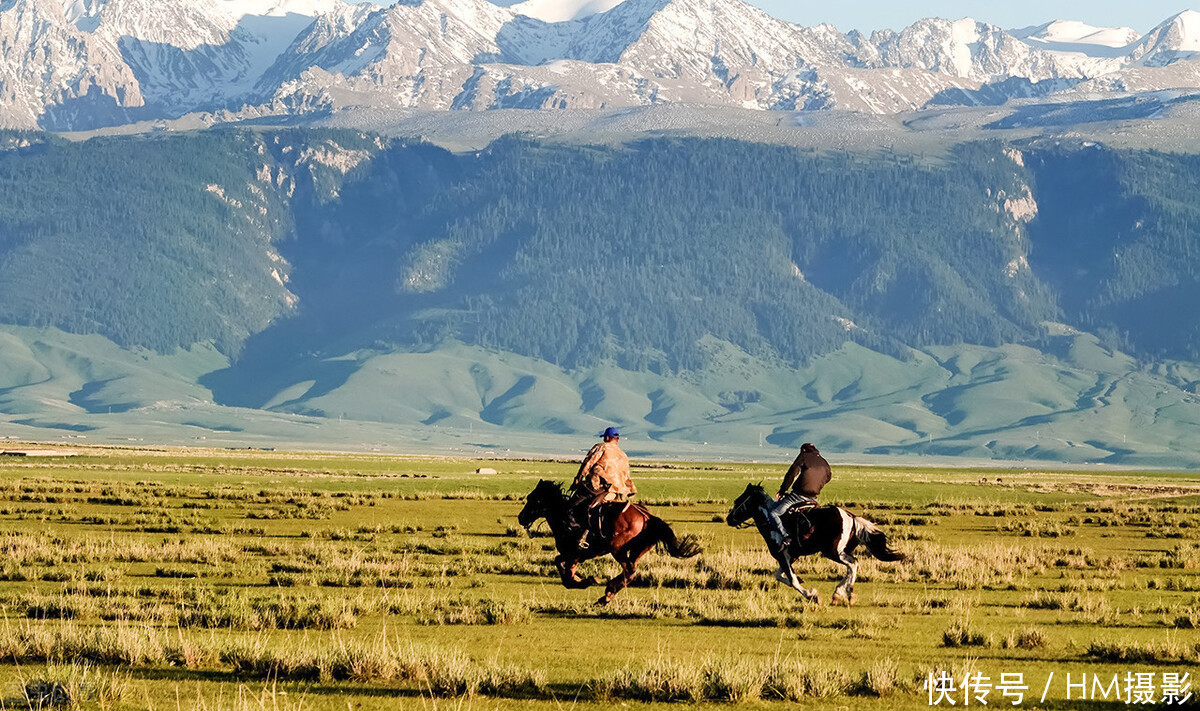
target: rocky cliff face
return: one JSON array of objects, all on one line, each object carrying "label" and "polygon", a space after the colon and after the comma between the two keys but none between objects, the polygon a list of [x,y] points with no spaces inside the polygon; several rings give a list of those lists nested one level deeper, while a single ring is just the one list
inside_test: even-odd
[{"label": "rocky cliff face", "polygon": [[76,28],[68,20],[59,0],[5,0],[0,6],[0,128],[30,128],[40,124],[49,127],[66,127],[83,120],[119,121],[132,109],[144,105],[138,80],[112,44]]}]

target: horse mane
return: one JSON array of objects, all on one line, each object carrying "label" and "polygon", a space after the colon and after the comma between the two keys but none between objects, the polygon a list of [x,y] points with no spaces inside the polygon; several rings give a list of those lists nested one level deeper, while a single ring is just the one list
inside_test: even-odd
[{"label": "horse mane", "polygon": [[534,492],[541,492],[547,495],[552,495],[559,499],[565,499],[566,497],[563,491],[563,485],[558,482],[543,479],[539,481],[535,488]]},{"label": "horse mane", "polygon": [[762,496],[767,498],[771,498],[769,494],[766,491],[761,482],[756,484],[752,483],[747,485],[746,493],[751,493],[757,496]]}]

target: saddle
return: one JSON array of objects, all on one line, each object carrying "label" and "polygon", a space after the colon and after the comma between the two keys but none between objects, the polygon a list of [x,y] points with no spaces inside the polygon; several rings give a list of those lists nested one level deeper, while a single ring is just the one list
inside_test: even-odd
[{"label": "saddle", "polygon": [[572,518],[581,534],[585,529],[588,536],[593,541],[607,541],[611,535],[615,520],[629,507],[636,505],[628,501],[618,501],[602,503],[593,508],[588,508],[588,499],[584,498],[573,506]]},{"label": "saddle", "polygon": [[606,502],[596,507],[588,518],[589,534],[595,540],[607,540],[611,535],[615,521],[632,503],[627,501]]},{"label": "saddle", "polygon": [[834,509],[834,506],[822,506],[811,504],[809,505],[798,505],[788,510],[782,517],[784,525],[791,533],[792,540],[801,544],[812,535],[817,527],[810,515],[819,510]]}]

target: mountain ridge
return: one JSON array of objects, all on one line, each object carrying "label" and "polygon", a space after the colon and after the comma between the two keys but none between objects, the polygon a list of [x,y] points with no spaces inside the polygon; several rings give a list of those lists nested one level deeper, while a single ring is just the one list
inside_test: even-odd
[{"label": "mountain ridge", "polygon": [[752,452],[759,443],[785,449],[813,440],[832,452],[1200,467],[1189,443],[1200,415],[1200,258],[1189,228],[1200,220],[1200,161],[1195,155],[1109,148],[1053,138],[963,143],[936,156],[874,152],[822,152],[724,139],[642,137],[618,145],[562,144],[509,135],[481,150],[455,153],[427,144],[348,131],[236,128],[69,141],[49,134],[0,132],[0,356],[0,436],[101,438],[275,446],[294,442],[369,449],[394,436],[413,448],[579,440],[615,421],[639,434],[647,451]]},{"label": "mountain ridge", "polygon": [[[81,129],[202,112],[242,109],[260,115],[301,115],[367,107],[447,110],[604,108],[671,103],[750,107],[762,110],[841,109],[879,113],[915,110],[939,101],[992,102],[1031,95],[1051,95],[1064,102],[1094,92],[1151,91],[1164,88],[1200,87],[1193,64],[1200,61],[1200,13],[1181,11],[1136,41],[1124,28],[1096,28],[1066,21],[1012,31],[974,20],[923,19],[901,30],[842,34],[830,25],[806,27],[776,19],[740,0],[632,0],[569,5],[556,15],[532,0],[506,8],[483,0],[419,0],[384,7],[331,0],[205,0],[195,3],[178,0],[6,0],[0,6],[0,40],[7,68],[0,78],[0,127]],[[77,78],[42,83],[47,52],[58,67],[79,66]]]}]

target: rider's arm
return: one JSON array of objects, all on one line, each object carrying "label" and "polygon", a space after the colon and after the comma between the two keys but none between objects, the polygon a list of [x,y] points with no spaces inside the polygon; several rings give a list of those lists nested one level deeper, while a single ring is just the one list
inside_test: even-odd
[{"label": "rider's arm", "polygon": [[787,493],[801,473],[803,465],[803,452],[795,460],[787,472],[780,487],[777,497],[778,498]]},{"label": "rider's arm", "polygon": [[580,468],[574,481],[573,486],[578,486],[584,483],[585,478],[593,465],[599,460],[602,450],[602,445],[598,444],[593,446],[586,456]]}]

